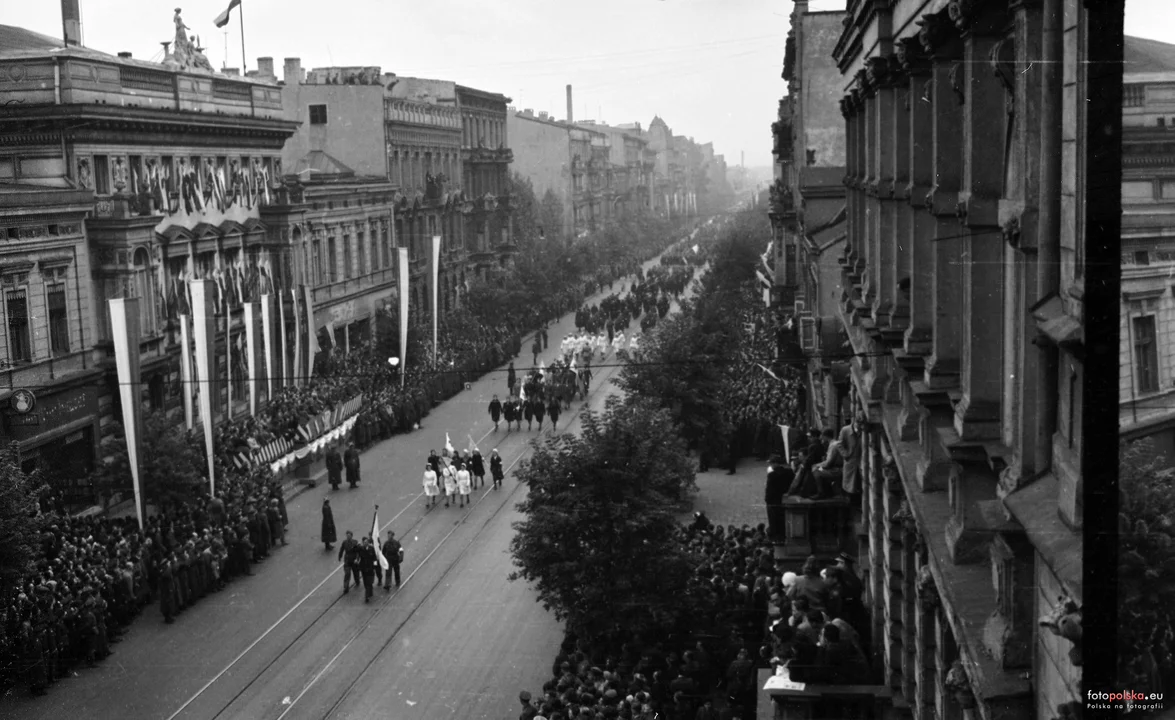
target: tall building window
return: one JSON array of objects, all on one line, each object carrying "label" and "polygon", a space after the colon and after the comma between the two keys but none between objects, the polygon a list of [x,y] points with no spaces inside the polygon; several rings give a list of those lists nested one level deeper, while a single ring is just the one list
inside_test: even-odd
[{"label": "tall building window", "polygon": [[364,231],[361,230],[357,232],[356,255],[357,277],[361,277],[367,274],[365,253],[366,249],[366,236]]},{"label": "tall building window", "polygon": [[334,282],[337,274],[337,251],[335,237],[330,237],[328,240],[328,274],[327,278],[328,282]]},{"label": "tall building window", "polygon": [[1159,389],[1158,362],[1157,346],[1155,332],[1155,317],[1151,315],[1133,318],[1135,365],[1138,391],[1143,393],[1154,392]]},{"label": "tall building window", "polygon": [[343,279],[349,279],[352,275],[352,255],[351,236],[348,234],[344,234],[342,243],[343,245]]},{"label": "tall building window", "polygon": [[324,104],[311,104],[308,111],[309,119],[309,123],[312,125],[323,125],[327,124],[327,106]]},{"label": "tall building window", "polygon": [[28,362],[32,360],[32,353],[27,293],[27,273],[5,276],[5,308],[8,331],[9,353],[12,362]]},{"label": "tall building window", "polygon": [[108,156],[103,155],[94,155],[94,192],[97,194],[110,194],[110,173]]},{"label": "tall building window", "polygon": [[1143,106],[1145,102],[1145,85],[1140,83],[1126,84],[1123,87],[1123,105],[1127,107],[1136,107]]},{"label": "tall building window", "polygon": [[68,353],[70,348],[68,319],[66,295],[66,287],[64,283],[60,283],[47,286],[47,308],[51,353],[56,356]]},{"label": "tall building window", "polygon": [[321,252],[321,241],[315,238],[312,243],[312,266],[314,275],[315,285],[323,285],[325,280]]},{"label": "tall building window", "polygon": [[389,269],[392,267],[391,250],[388,234],[388,230],[386,226],[382,226],[381,229],[381,238],[380,243],[383,250],[383,263],[384,267]]}]

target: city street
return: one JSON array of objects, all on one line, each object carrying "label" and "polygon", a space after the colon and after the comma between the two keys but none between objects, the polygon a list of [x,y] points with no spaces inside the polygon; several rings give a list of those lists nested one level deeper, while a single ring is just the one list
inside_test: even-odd
[{"label": "city street", "polygon": [[[0,701],[0,716],[7,718],[360,718],[382,716],[411,717],[499,718],[514,712],[519,688],[538,690],[549,677],[550,665],[562,637],[559,623],[537,603],[530,587],[505,579],[512,568],[508,548],[521,491],[511,475],[538,432],[493,430],[486,408],[493,394],[506,395],[504,367],[472,383],[472,387],[433,409],[420,430],[381,442],[363,454],[363,481],[356,491],[320,484],[289,502],[289,547],[279,548],[248,577],[188,608],[171,627],[163,623],[157,606],[150,606],[108,660],[55,685],[45,698],[12,695]],[[349,529],[359,537],[369,532],[377,503],[382,535],[392,528],[404,545],[403,586],[389,594],[378,588],[371,604],[364,604],[362,589],[344,595],[341,564],[318,540],[322,498],[330,498],[340,537]],[[447,431],[455,447],[464,449],[471,434],[485,456],[496,446],[508,471],[502,490],[477,489],[472,508],[425,508],[419,481],[430,449],[442,449]],[[601,408],[616,367],[599,367],[588,402],[595,409]],[[574,315],[567,315],[549,329],[550,346],[541,359],[551,362],[565,333],[574,331]],[[576,430],[581,401],[559,422],[559,431]],[[514,360],[520,376],[530,360],[530,340],[524,338],[522,355]]]}]

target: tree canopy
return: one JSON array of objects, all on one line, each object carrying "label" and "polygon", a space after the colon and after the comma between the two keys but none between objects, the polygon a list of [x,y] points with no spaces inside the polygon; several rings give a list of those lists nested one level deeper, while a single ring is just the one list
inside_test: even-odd
[{"label": "tree canopy", "polygon": [[1150,440],[1120,445],[1119,500],[1119,526],[1118,649],[1119,681],[1123,686],[1143,692],[1160,692],[1175,679],[1175,660],[1170,652],[1175,643],[1175,491],[1175,470],[1163,467]]},{"label": "tree canopy", "polygon": [[19,445],[14,442],[0,454],[0,581],[8,581],[29,571],[37,554],[41,534],[52,517],[39,514],[39,499],[49,490],[38,472],[26,473],[21,468]]},{"label": "tree canopy", "polygon": [[[140,481],[144,504],[151,503],[159,506],[190,501],[200,496],[207,488],[206,467],[202,443],[184,428],[173,425],[161,411],[149,411],[144,416],[140,463]],[[132,479],[124,429],[118,424],[106,450],[108,454],[95,472],[96,484],[105,491],[128,493],[133,491]]]},{"label": "tree canopy", "polygon": [[694,471],[669,414],[647,400],[609,398],[603,413],[583,412],[581,436],[566,434],[548,437],[521,466],[518,478],[529,486],[529,496],[518,506],[527,519],[516,523],[511,549],[517,570],[510,578],[534,581],[540,602],[574,632],[590,637],[612,638],[619,630],[628,633],[669,627],[689,616],[694,605],[683,594],[695,563],[676,536],[675,504],[686,499],[694,489]]}]

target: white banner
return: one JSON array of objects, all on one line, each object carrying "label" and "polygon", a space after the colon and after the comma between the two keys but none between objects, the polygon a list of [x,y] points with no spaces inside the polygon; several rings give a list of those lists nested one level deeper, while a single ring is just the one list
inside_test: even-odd
[{"label": "white banner", "polygon": [[250,417],[256,417],[258,398],[257,360],[259,356],[258,347],[258,326],[260,310],[259,303],[255,301],[244,303],[245,340],[247,345],[246,365],[248,374],[247,379],[249,399]]},{"label": "white banner", "polygon": [[401,246],[398,250],[399,309],[399,344],[401,383],[403,388],[405,381],[408,327],[409,299],[409,272],[408,249]]},{"label": "white banner", "polygon": [[215,340],[216,325],[212,305],[213,282],[206,280],[189,280],[192,302],[197,376],[197,389],[206,450],[207,469],[211,495],[215,496],[215,483],[213,445],[213,400],[216,396],[216,382],[213,371],[215,366],[214,349],[212,344]]},{"label": "white banner", "polygon": [[108,300],[120,393],[123,425],[127,446],[134,496],[136,514],[141,530],[143,526],[143,508],[141,492],[139,459],[141,454],[142,428],[140,357],[139,339],[141,335],[138,298]]},{"label": "white banner", "polygon": [[180,314],[178,318],[180,323],[181,337],[181,384],[184,406],[185,428],[192,431],[194,423],[193,400],[193,377],[190,320],[188,314]]},{"label": "white banner", "polygon": [[313,289],[309,286],[303,286],[304,299],[307,323],[307,359],[306,376],[307,383],[312,378],[315,359],[315,355],[319,352],[319,347],[317,341],[317,330],[314,319],[313,298]]},{"label": "white banner", "polygon": [[[222,304],[225,314],[226,362],[226,401],[225,416],[226,420],[231,420],[234,414],[233,373],[232,363],[233,359],[232,352],[232,318],[228,303]],[[215,334],[211,341],[215,346]]]},{"label": "white banner", "polygon": [[435,234],[431,239],[430,269],[433,334],[432,332],[432,351],[434,367],[437,361],[438,322],[439,312],[438,298],[439,266],[441,243],[441,236]]},{"label": "white banner", "polygon": [[264,361],[264,369],[266,381],[267,400],[272,401],[273,395],[273,379],[275,372],[274,364],[272,312],[273,296],[269,294],[262,294],[261,299],[261,313]]},{"label": "white banner", "polygon": [[292,303],[292,310],[295,331],[294,338],[294,346],[293,383],[296,387],[300,385],[303,377],[302,370],[302,345],[301,316],[299,311],[298,294],[297,289],[291,289]]}]

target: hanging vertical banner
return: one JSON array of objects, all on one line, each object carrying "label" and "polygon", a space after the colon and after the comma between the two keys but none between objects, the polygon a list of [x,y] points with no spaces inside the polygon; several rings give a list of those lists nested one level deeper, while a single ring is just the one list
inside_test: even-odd
[{"label": "hanging vertical banner", "polygon": [[791,462],[790,447],[790,427],[786,425],[778,425],[781,428],[785,454],[785,461],[789,463]]},{"label": "hanging vertical banner", "polygon": [[136,514],[141,530],[143,526],[143,510],[140,480],[140,464],[142,433],[141,381],[140,368],[140,332],[139,299],[108,299],[120,394],[122,417],[132,481]]},{"label": "hanging vertical banner", "polygon": [[294,335],[293,374],[292,381],[295,386],[299,386],[303,378],[302,367],[302,345],[301,316],[299,311],[298,292],[296,289],[291,289],[292,303],[292,312],[294,323]]},{"label": "hanging vertical banner", "polygon": [[431,240],[430,267],[432,314],[432,356],[434,367],[437,360],[438,322],[439,311],[438,298],[438,284],[441,241],[441,236],[435,234]]},{"label": "hanging vertical banner", "polygon": [[193,377],[190,322],[188,314],[180,314],[178,317],[180,325],[181,343],[181,384],[184,407],[185,428],[190,431],[194,424],[193,401]]},{"label": "hanging vertical banner", "polygon": [[255,418],[257,410],[259,385],[257,371],[258,359],[260,355],[258,345],[258,326],[260,319],[260,303],[253,301],[244,303],[244,315],[245,329],[247,377],[250,416]]},{"label": "hanging vertical banner", "polygon": [[199,408],[205,443],[210,494],[215,496],[215,482],[213,444],[213,399],[217,397],[217,385],[215,377],[215,359],[214,346],[216,329],[214,312],[212,308],[214,287],[210,280],[189,280],[191,293],[193,314],[193,332],[195,347]]},{"label": "hanging vertical banner", "polygon": [[263,369],[266,380],[266,398],[271,401],[273,397],[273,379],[275,372],[274,366],[272,312],[273,296],[269,294],[262,294],[261,299],[262,349],[264,358]]},{"label": "hanging vertical banner", "polygon": [[279,334],[278,340],[281,357],[280,369],[281,371],[281,387],[286,387],[289,383],[289,360],[287,342],[287,325],[285,309],[284,292],[279,291],[276,296],[276,301],[278,310]]},{"label": "hanging vertical banner", "polygon": [[398,254],[399,306],[399,354],[401,381],[402,388],[405,382],[408,329],[409,299],[409,272],[408,247],[397,248]]},{"label": "hanging vertical banner", "polygon": [[313,299],[313,289],[309,286],[303,286],[307,325],[307,355],[306,378],[308,382],[313,375],[315,356],[320,350],[317,340],[317,332],[314,318]]},{"label": "hanging vertical banner", "polygon": [[223,305],[225,313],[226,381],[226,405],[225,416],[226,420],[232,420],[234,413],[233,372],[232,364],[233,360],[232,335],[232,319],[228,304]]}]

